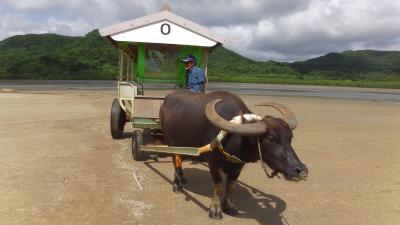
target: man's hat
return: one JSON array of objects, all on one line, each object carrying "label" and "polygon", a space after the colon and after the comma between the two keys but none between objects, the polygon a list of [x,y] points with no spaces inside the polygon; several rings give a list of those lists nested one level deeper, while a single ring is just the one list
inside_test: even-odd
[{"label": "man's hat", "polygon": [[183,62],[194,62],[195,64],[196,60],[195,57],[192,55],[188,55],[182,60],[180,61]]}]

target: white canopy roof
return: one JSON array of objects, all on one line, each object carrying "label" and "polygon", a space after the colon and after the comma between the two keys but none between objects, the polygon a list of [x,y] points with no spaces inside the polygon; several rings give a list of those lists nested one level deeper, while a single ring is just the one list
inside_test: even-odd
[{"label": "white canopy roof", "polygon": [[103,37],[107,36],[116,41],[136,42],[155,43],[200,46],[207,47],[211,47],[219,44],[223,44],[227,42],[228,39],[215,33],[204,27],[170,12],[168,7],[164,7],[163,11],[139,18],[127,21],[100,29],[100,33]]}]

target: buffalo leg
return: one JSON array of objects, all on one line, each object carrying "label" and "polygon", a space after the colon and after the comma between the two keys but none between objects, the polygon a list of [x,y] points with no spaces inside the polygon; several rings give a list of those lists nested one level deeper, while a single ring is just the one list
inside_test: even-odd
[{"label": "buffalo leg", "polygon": [[222,214],[221,206],[221,202],[223,191],[223,187],[221,175],[219,169],[214,167],[213,163],[209,163],[210,170],[214,184],[214,191],[212,200],[211,205],[209,211],[209,217],[213,219],[222,219],[223,215]]},{"label": "buffalo leg", "polygon": [[221,207],[221,200],[222,196],[223,188],[222,182],[218,182],[220,183],[216,183],[214,187],[214,192],[210,208],[209,213],[209,217],[213,219],[222,219],[223,217]]},{"label": "buffalo leg", "polygon": [[186,183],[186,179],[183,177],[182,164],[182,157],[179,155],[174,155],[172,160],[174,165],[175,172],[174,173],[173,192],[181,192],[182,190],[182,185]]},{"label": "buffalo leg", "polygon": [[231,201],[231,198],[238,175],[228,175],[227,178],[225,188],[225,195],[222,201],[222,203],[221,207],[223,212],[229,215],[231,215],[233,216],[238,214],[238,210],[236,209],[234,205]]}]

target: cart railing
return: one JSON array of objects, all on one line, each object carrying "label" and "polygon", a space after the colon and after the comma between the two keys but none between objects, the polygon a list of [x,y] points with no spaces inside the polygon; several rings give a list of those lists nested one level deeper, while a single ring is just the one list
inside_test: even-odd
[{"label": "cart railing", "polygon": [[163,103],[164,99],[164,97],[147,96],[141,95],[139,95],[135,97],[133,110],[133,114],[135,118],[144,118],[157,119],[159,118],[159,114],[160,108]]},{"label": "cart railing", "polygon": [[130,116],[131,118],[134,107],[135,96],[137,96],[137,86],[136,86],[129,82],[118,82],[118,97],[121,108]]},{"label": "cart railing", "polygon": [[118,84],[118,97],[120,104],[121,108],[128,114],[128,118],[132,119],[132,117],[138,118],[159,119],[159,111],[162,104],[164,100],[164,97],[152,96],[138,95],[138,90],[137,86],[130,82],[120,81]]}]

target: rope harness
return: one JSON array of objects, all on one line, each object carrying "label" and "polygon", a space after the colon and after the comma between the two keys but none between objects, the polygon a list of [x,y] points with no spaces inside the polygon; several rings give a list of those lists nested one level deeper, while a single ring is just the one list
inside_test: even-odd
[{"label": "rope harness", "polygon": [[[218,137],[218,135],[211,143],[202,147],[198,148],[198,155],[203,154],[203,153],[212,151],[215,149],[217,149],[224,157],[227,161],[234,163],[240,163],[244,164],[247,163],[243,161],[237,157],[228,153],[223,147]],[[223,132],[225,131],[220,131]]]},{"label": "rope harness", "polygon": [[269,174],[268,168],[270,168],[263,160],[261,150],[260,141],[258,138],[258,149],[260,160],[260,162],[261,166],[266,174],[267,177],[270,178],[274,178],[276,175],[279,179],[280,178],[278,174],[278,171],[274,170],[270,173]]},{"label": "rope harness", "polygon": [[[200,154],[218,149],[219,152],[224,156],[227,161],[234,163],[239,163],[243,164],[247,163],[243,161],[237,157],[233,155],[232,155],[225,151],[221,143],[221,141],[227,134],[228,133],[222,130],[218,133],[218,134],[216,138],[214,138],[212,142],[209,144],[199,148],[198,150],[198,154]],[[276,175],[279,179],[278,171],[274,170],[271,172],[267,171],[270,167],[263,161],[263,159],[261,151],[261,147],[259,137],[257,141],[258,147],[257,145],[260,159],[260,164],[266,174],[267,178],[274,178]],[[242,124],[243,122],[243,118],[250,122],[253,121],[259,121],[263,118],[259,116],[254,114],[245,114],[243,115],[237,116],[233,118],[230,122],[238,124]]]}]

